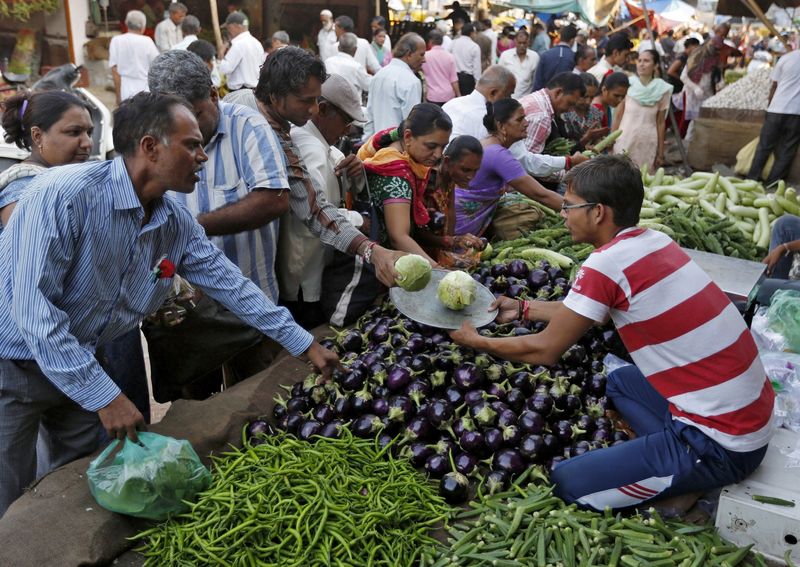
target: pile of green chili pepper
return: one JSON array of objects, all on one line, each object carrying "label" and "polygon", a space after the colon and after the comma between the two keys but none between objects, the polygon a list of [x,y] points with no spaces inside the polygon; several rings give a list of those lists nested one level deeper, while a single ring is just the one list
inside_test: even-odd
[{"label": "pile of green chili pepper", "polygon": [[759,555],[750,551],[751,546],[739,548],[721,539],[713,525],[696,525],[664,520],[651,508],[646,517],[639,515],[624,517],[608,510],[604,513],[580,510],[573,504],[568,506],[552,494],[552,486],[531,483],[526,485],[524,474],[506,492],[494,494],[469,503],[471,509],[455,515],[455,521],[449,529],[448,545],[439,545],[424,551],[422,565],[438,567],[474,566],[515,567],[585,567],[598,565],[613,567],[683,567],[752,565],[765,566],[765,560]]},{"label": "pile of green chili pepper", "polygon": [[259,438],[262,444],[245,446],[215,458],[211,487],[201,494],[191,510],[137,535],[145,543],[138,549],[146,558],[145,565],[277,565],[284,567],[321,565],[366,567],[374,565],[409,566],[418,564],[421,552],[435,542],[428,534],[432,527],[444,520],[448,510],[434,487],[404,459],[394,459],[390,452],[371,441],[354,438],[345,427],[339,439],[318,438],[312,443],[281,434]]}]

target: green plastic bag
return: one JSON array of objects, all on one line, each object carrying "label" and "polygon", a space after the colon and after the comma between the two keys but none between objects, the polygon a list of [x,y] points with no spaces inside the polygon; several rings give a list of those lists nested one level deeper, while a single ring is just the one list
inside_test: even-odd
[{"label": "green plastic bag", "polygon": [[87,474],[90,491],[101,506],[114,512],[147,519],[161,520],[172,514],[187,511],[196,494],[210,486],[211,476],[188,441],[146,432],[139,432],[139,444],[126,438],[120,451],[113,454],[120,442],[116,439],[90,464]]},{"label": "green plastic bag", "polygon": [[774,293],[770,301],[770,305],[768,311],[769,326],[771,330],[781,334],[786,340],[787,345],[793,352],[800,353],[800,292],[793,290],[781,290]]}]

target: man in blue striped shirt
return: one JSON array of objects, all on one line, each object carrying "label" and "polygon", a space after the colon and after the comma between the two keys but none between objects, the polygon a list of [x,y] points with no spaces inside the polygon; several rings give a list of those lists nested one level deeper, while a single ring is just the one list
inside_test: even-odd
[{"label": "man in blue striped shirt", "polygon": [[136,429],[143,424],[143,417],[106,374],[93,357],[95,349],[135,327],[162,304],[172,286],[172,268],[245,321],[277,341],[295,356],[304,354],[327,377],[339,363],[336,355],[317,344],[311,335],[296,325],[286,309],[275,306],[207,237],[192,215],[172,197],[164,194],[169,190],[191,193],[207,158],[203,150],[203,139],[193,112],[184,100],[168,95],[141,93],[125,102],[115,113],[114,144],[121,156],[111,161],[53,168],[35,179],[0,238],[0,435],[0,516],[36,475],[36,439],[40,423],[58,441],[61,464],[97,449],[97,417],[112,438],[136,437]]}]

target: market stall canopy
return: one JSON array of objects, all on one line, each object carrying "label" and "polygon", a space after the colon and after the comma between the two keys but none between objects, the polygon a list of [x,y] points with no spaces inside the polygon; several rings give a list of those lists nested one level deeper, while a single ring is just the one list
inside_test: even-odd
[{"label": "market stall canopy", "polygon": [[[696,11],[694,7],[681,0],[655,0],[647,2],[648,13],[650,14],[652,28],[653,27],[657,32],[662,33],[684,23],[691,21]],[[639,18],[643,16],[643,10],[640,2],[626,0],[622,5],[621,13],[627,13],[630,18]],[[636,25],[641,28],[645,25],[643,19]]]},{"label": "market stall canopy", "polygon": [[[716,12],[719,15],[726,15],[736,17],[745,17],[752,18],[754,15],[750,8],[741,0],[719,0]],[[796,7],[800,6],[800,0],[777,0],[773,2],[773,0],[754,0],[757,5],[765,12],[769,9],[771,4],[774,4],[781,8],[786,7]],[[691,6],[697,7],[697,0],[686,0]]]},{"label": "market stall canopy", "polygon": [[603,26],[607,24],[613,12],[615,12],[619,4],[619,0],[506,0],[508,5],[531,12],[542,13],[557,13],[574,12],[593,25],[598,26]]}]

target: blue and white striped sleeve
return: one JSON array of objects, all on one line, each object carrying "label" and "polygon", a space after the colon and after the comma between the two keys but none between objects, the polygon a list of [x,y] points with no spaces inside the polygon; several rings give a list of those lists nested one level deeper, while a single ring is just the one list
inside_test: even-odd
[{"label": "blue and white striped sleeve", "polygon": [[274,305],[252,281],[244,277],[239,268],[226,257],[223,252],[209,241],[202,227],[185,210],[175,211],[181,225],[180,231],[191,230],[187,249],[178,268],[178,272],[189,281],[200,288],[244,321],[279,343],[293,356],[297,356],[307,351],[313,341],[313,336],[295,322],[287,309]]},{"label": "blue and white striped sleeve", "polygon": [[249,190],[256,188],[277,189],[289,189],[289,183],[286,166],[286,160],[278,136],[263,117],[257,115],[237,117],[237,127],[240,132],[240,150],[242,157],[241,170],[246,184]]},{"label": "blue and white striped sleeve", "polygon": [[[96,411],[106,406],[120,394],[120,390],[95,359],[94,354],[82,346],[70,331],[69,316],[52,302],[64,294],[63,283],[66,275],[73,267],[77,237],[71,203],[59,198],[45,198],[46,188],[16,209],[8,228],[12,234],[12,315],[24,340],[42,371],[58,389],[88,411]],[[91,275],[91,270],[83,270],[87,277]],[[87,305],[86,309],[92,309],[93,305]]]}]

